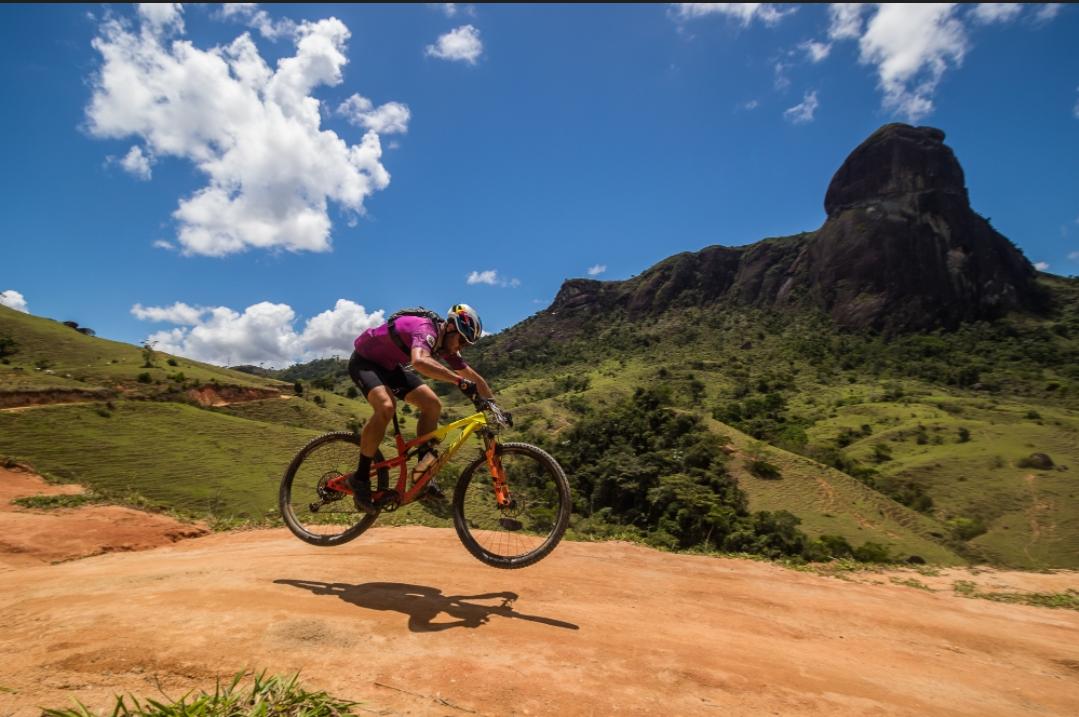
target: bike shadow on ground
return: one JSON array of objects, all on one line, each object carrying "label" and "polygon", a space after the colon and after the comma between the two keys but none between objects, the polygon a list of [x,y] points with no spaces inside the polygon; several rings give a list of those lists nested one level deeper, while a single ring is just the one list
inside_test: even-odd
[{"label": "bike shadow on ground", "polygon": [[[409,584],[377,582],[354,585],[303,580],[277,579],[274,583],[306,589],[317,595],[333,595],[349,603],[366,609],[401,612],[409,617],[409,629],[413,632],[436,632],[458,627],[475,628],[488,622],[493,615],[530,621],[570,630],[581,629],[576,624],[556,619],[517,612],[511,604],[519,598],[516,593],[506,591],[472,595],[445,595],[437,588]],[[436,618],[444,613],[455,620],[435,622]],[[499,604],[488,605],[475,603],[484,600],[498,600]]]}]

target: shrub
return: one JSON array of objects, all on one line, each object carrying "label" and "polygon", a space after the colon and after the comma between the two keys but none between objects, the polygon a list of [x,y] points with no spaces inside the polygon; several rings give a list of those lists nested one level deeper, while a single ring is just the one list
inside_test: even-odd
[{"label": "shrub", "polygon": [[1054,467],[1055,464],[1049,455],[1044,453],[1032,453],[1032,454],[1019,460],[1017,463],[1018,467],[1025,468],[1032,468],[1040,470],[1048,470]]},{"label": "shrub", "polygon": [[295,380],[293,387],[295,396],[302,396],[304,392],[304,389],[301,381]]},{"label": "shrub", "polygon": [[142,372],[137,377],[138,382],[147,384],[152,383],[153,380],[151,374],[148,372]]},{"label": "shrub", "polygon": [[178,361],[177,363],[176,359],[170,357],[167,361],[167,365],[174,367],[178,366]]},{"label": "shrub", "polygon": [[963,426],[958,429],[958,438],[960,443],[969,442],[971,435],[969,430]]},{"label": "shrub", "polygon": [[754,460],[749,464],[748,469],[751,474],[760,479],[771,480],[779,480],[782,476],[779,468],[763,460]]}]

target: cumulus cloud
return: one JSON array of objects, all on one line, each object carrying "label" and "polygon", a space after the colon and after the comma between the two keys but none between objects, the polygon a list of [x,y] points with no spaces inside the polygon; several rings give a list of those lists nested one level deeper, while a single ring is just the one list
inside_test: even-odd
[{"label": "cumulus cloud", "polygon": [[877,66],[878,85],[884,94],[884,109],[896,112],[913,122],[929,114],[933,108],[932,98],[943,74],[949,66],[960,66],[968,47],[967,37],[963,24],[955,17],[955,4],[883,4],[869,21],[867,29],[860,39],[860,62]]},{"label": "cumulus cloud", "polygon": [[816,91],[805,92],[803,102],[784,111],[784,118],[793,124],[802,124],[814,121],[815,111],[819,108],[819,103]]},{"label": "cumulus cloud", "polygon": [[862,34],[864,3],[833,3],[829,5],[830,24],[828,33],[830,38],[834,40],[851,39],[858,39]]},{"label": "cumulus cloud", "polygon": [[257,3],[226,3],[221,6],[221,14],[223,18],[241,22],[256,30],[264,37],[271,40],[293,35],[296,31],[297,27],[296,23],[290,19],[284,18],[274,21],[265,10],[260,9]]},{"label": "cumulus cloud", "polygon": [[383,322],[384,310],[368,313],[364,307],[349,300],[339,299],[334,307],[307,320],[302,331],[296,329],[297,317],[292,308],[286,304],[260,302],[238,312],[226,307],[206,307],[194,308],[180,302],[168,307],[133,307],[132,313],[140,318],[179,324],[175,328],[155,332],[147,338],[158,350],[218,365],[258,364],[263,363],[280,366],[332,356],[343,357],[351,354],[353,341],[362,332]]},{"label": "cumulus cloud", "polygon": [[748,27],[753,21],[758,20],[767,26],[775,25],[785,16],[795,12],[795,8],[781,10],[771,3],[673,3],[674,18],[680,21],[685,21],[713,15],[721,15],[736,20],[744,27]]},{"label": "cumulus cloud", "polygon": [[136,145],[131,147],[128,153],[118,162],[123,169],[134,176],[143,180],[151,180],[153,159],[151,155],[145,154],[140,146]]},{"label": "cumulus cloud", "polygon": [[984,24],[988,24],[998,22],[1008,22],[1016,18],[1022,10],[1022,4],[1018,3],[978,3],[971,12],[971,16],[978,22]]},{"label": "cumulus cloud", "polygon": [[753,99],[739,104],[737,108],[742,110],[751,111],[759,107],[760,103],[757,99]]},{"label": "cumulus cloud", "polygon": [[29,313],[26,301],[21,293],[14,290],[8,289],[0,293],[0,305],[25,313]]},{"label": "cumulus cloud", "polygon": [[93,136],[107,138],[139,137],[149,157],[177,157],[192,162],[208,179],[207,185],[180,200],[173,217],[178,223],[177,243],[185,254],[220,256],[255,248],[326,252],[331,248],[328,203],[335,202],[350,215],[363,215],[365,198],[389,185],[390,177],[380,161],[382,152],[378,131],[368,130],[359,143],[351,145],[335,133],[321,128],[320,103],[311,93],[318,87],[341,84],[349,30],[336,18],[298,25],[294,34],[295,55],[282,57],[273,70],[263,59],[247,32],[226,45],[202,50],[186,39],[167,39],[164,31],[181,32],[178,10],[170,21],[162,10],[153,20],[140,8],[138,29],[118,19],[105,20],[93,45],[103,60],[92,80],[92,96],[86,110],[86,127]]},{"label": "cumulus cloud", "polygon": [[1050,268],[1050,264],[1046,262],[1038,262],[1034,264],[1035,269],[1039,271],[1046,271]]},{"label": "cumulus cloud", "polygon": [[478,29],[469,24],[457,28],[439,37],[436,44],[426,46],[426,54],[437,58],[455,61],[463,61],[474,65],[483,51],[483,46]]},{"label": "cumulus cloud", "polygon": [[137,303],[132,307],[131,312],[138,319],[158,322],[164,322],[183,325],[195,325],[199,323],[200,317],[208,310],[193,307],[181,302],[176,302],[170,307],[145,307]]},{"label": "cumulus cloud", "polygon": [[160,34],[168,32],[183,33],[185,28],[182,16],[183,10],[182,4],[176,3],[138,3],[137,12],[146,27],[156,34]]},{"label": "cumulus cloud", "polygon": [[465,282],[469,285],[482,284],[505,287],[516,288],[521,285],[519,279],[514,278],[508,279],[499,276],[497,270],[487,270],[483,271],[471,271]]},{"label": "cumulus cloud", "polygon": [[813,63],[818,63],[827,58],[831,50],[831,45],[814,41],[807,41],[800,44],[799,47]]},{"label": "cumulus cloud", "polygon": [[597,264],[588,268],[587,273],[590,276],[595,276],[605,272],[608,266],[600,264]]},{"label": "cumulus cloud", "polygon": [[338,106],[337,113],[346,116],[349,122],[380,134],[407,133],[411,113],[407,105],[396,102],[389,102],[375,108],[371,100],[358,94],[354,94]]}]

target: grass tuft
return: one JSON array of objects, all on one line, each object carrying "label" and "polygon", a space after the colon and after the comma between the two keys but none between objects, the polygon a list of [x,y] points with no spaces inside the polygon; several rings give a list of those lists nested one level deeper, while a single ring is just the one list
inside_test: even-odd
[{"label": "grass tuft", "polygon": [[[109,717],[336,717],[355,714],[350,709],[359,703],[335,698],[323,691],[311,692],[298,685],[298,674],[287,677],[242,672],[235,675],[231,682],[224,687],[219,679],[212,693],[202,692],[193,696],[189,693],[176,700],[163,701],[119,694]],[[43,717],[102,717],[106,714],[94,712],[77,700],[75,708],[42,710]],[[249,687],[242,685],[250,673],[251,679]]]}]

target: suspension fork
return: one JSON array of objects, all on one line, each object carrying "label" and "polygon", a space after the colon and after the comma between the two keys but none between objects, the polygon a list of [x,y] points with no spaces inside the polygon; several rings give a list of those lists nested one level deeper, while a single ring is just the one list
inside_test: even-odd
[{"label": "suspension fork", "polygon": [[485,436],[485,456],[492,480],[495,496],[499,507],[506,508],[511,506],[512,499],[499,452],[499,444],[493,436],[489,434]]}]

